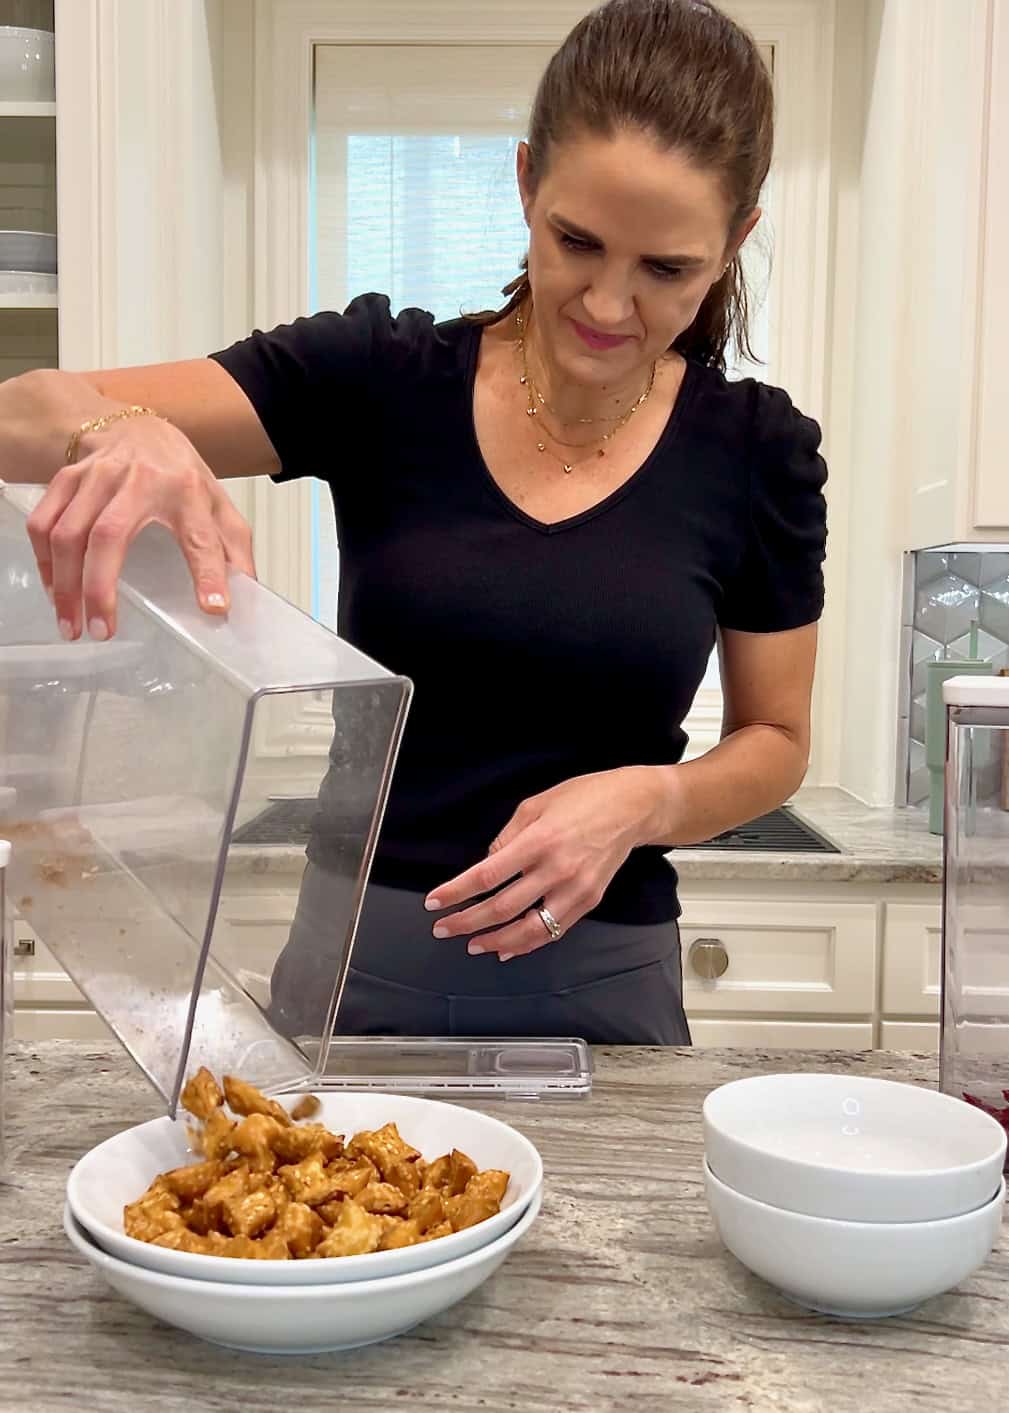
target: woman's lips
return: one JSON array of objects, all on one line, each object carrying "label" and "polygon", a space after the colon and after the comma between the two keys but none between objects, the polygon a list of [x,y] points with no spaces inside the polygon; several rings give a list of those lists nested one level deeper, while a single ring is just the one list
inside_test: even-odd
[{"label": "woman's lips", "polygon": [[598,350],[607,350],[615,348],[627,342],[630,336],[620,336],[601,334],[583,325],[572,318],[571,322],[578,336],[591,348]]}]

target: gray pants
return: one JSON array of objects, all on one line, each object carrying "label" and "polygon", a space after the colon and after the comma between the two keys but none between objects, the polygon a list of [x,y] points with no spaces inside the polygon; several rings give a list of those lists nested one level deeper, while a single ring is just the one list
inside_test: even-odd
[{"label": "gray pants", "polygon": [[[435,916],[424,911],[422,894],[372,883],[369,887],[337,1016],[336,1033],[351,1035],[577,1036],[596,1044],[689,1045],[690,1034],[683,1008],[679,934],[675,921],[637,926],[582,919],[560,941],[501,965],[493,954],[469,957],[465,937],[438,941],[430,935]],[[272,980],[271,1020],[284,1034],[319,1035],[346,949],[337,921],[347,915],[350,882],[343,876],[308,863],[289,940],[277,963]]]}]

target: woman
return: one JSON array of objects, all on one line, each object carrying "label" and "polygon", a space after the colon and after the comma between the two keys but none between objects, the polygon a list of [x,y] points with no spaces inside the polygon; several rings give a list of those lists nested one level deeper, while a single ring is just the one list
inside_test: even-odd
[{"label": "woman", "polygon": [[[685,1043],[675,881],[666,850],[702,840],[781,803],[804,775],[825,536],[819,430],[779,390],[722,376],[729,336],[746,347],[746,305],[738,252],[755,224],[772,148],[772,85],[752,40],[706,0],[611,0],[575,27],[547,68],[518,159],[518,185],[529,232],[528,264],[503,311],[440,325],[417,309],[394,316],[380,295],[250,338],[208,359],[80,376],[35,372],[0,388],[0,468],[52,484],[30,523],[31,542],[66,638],[115,632],[115,582],[130,537],[153,519],[175,531],[207,612],[227,611],[226,566],[253,573],[249,534],[218,482],[232,475],[322,476],[332,489],[341,547],[340,632],[384,664],[413,678],[416,687],[340,1017],[343,1030],[405,1034],[577,1034],[598,1042]],[[274,1014],[291,1029],[312,1028],[304,999],[327,974],[324,932],[341,881],[315,840],[292,938],[274,976]],[[681,765],[686,715],[717,639],[726,709],[722,742],[703,758]]]}]

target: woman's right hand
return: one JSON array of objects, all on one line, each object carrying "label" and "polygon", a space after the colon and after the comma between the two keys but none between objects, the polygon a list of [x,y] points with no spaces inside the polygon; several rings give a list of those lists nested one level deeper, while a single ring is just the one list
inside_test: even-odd
[{"label": "woman's right hand", "polygon": [[255,576],[251,530],[187,436],[164,419],[146,416],[124,420],[82,439],[79,461],[58,471],[27,524],[42,583],[53,601],[61,633],[68,641],[78,639],[86,628],[92,638],[102,641],[116,632],[117,583],[130,542],[149,523],[159,523],[173,533],[189,565],[200,606],[208,613],[225,614],[229,608],[228,567]]}]

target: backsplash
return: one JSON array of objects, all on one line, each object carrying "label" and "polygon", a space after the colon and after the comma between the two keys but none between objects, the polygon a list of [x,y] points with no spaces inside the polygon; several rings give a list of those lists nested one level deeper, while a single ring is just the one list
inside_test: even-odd
[{"label": "backsplash", "polygon": [[987,545],[957,544],[906,552],[904,556],[900,680],[895,795],[896,804],[920,805],[928,799],[928,773],[925,761],[925,722],[926,662],[947,657],[969,657],[971,622],[977,622],[977,657],[993,662],[995,672],[1009,665],[1009,544]]}]

